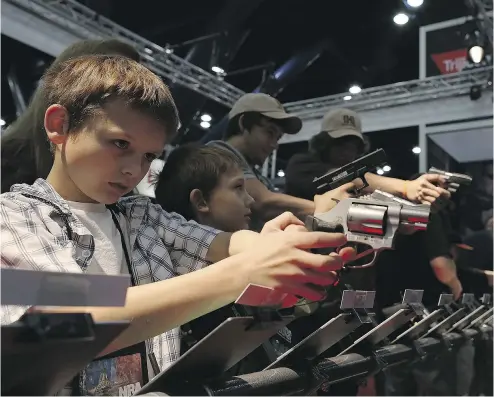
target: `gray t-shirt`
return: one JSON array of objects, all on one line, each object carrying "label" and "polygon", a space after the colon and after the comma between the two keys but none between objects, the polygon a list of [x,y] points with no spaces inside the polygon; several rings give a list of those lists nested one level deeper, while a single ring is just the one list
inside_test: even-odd
[{"label": "gray t-shirt", "polygon": [[[275,187],[268,178],[264,177],[254,166],[250,165],[245,157],[235,148],[225,141],[220,141],[218,140],[207,143],[208,146],[216,146],[228,151],[236,157],[241,165],[245,180],[253,179],[257,179],[266,186],[267,189],[271,191],[276,191]],[[251,230],[260,231],[264,225],[264,221],[262,220],[254,214],[253,214],[251,222]]]}]

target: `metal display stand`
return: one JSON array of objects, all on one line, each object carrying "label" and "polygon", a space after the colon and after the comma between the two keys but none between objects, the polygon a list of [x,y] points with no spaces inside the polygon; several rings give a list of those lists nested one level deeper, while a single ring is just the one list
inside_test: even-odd
[{"label": "metal display stand", "polygon": [[151,392],[164,390],[168,392],[177,393],[184,388],[186,383],[191,380],[195,382],[218,377],[248,355],[282,328],[293,320],[293,316],[281,317],[276,321],[261,321],[252,317],[241,317],[229,318],[196,344],[175,362],[154,378],[136,394],[140,395]]},{"label": "metal display stand", "polygon": [[429,313],[428,311],[424,309],[421,319],[412,326],[402,333],[395,338],[391,343],[403,343],[403,341],[414,341],[420,338],[430,327],[434,323],[440,320],[444,313],[445,312],[444,307],[445,306],[453,301],[453,295],[449,294],[441,294],[439,298],[438,304],[438,308],[432,312]]},{"label": "metal display stand", "polygon": [[[100,353],[122,332],[129,326],[129,322],[117,322],[95,323],[89,313],[67,313],[31,312],[23,315],[18,321],[1,327],[2,354],[1,389],[2,395],[54,395],[70,382],[79,372]],[[89,302],[96,306],[121,306],[125,304],[126,291],[129,284],[129,277],[45,272],[1,268],[2,286],[2,304],[33,306],[47,305],[56,306],[86,306]],[[13,287],[19,285],[28,286],[28,293]],[[112,289],[111,295],[101,286],[109,285]]]},{"label": "metal display stand", "polygon": [[[413,326],[414,331],[398,338],[406,343],[384,343],[382,331],[375,331],[376,339],[364,338],[365,349],[329,358],[320,358],[328,346],[340,337],[332,334],[331,330],[341,335],[346,324],[356,321],[357,317],[350,306],[359,302],[363,306],[362,299],[355,296],[366,296],[365,291],[351,291],[342,302],[342,306],[346,306],[345,312],[328,322],[262,371],[231,377],[226,377],[217,375],[205,377],[200,367],[189,366],[185,371],[168,373],[169,380],[160,386],[159,391],[174,395],[240,396],[291,395],[312,395],[323,386],[350,380],[358,381],[391,366],[407,363],[412,364],[417,360],[429,356],[437,356],[447,349],[460,347],[469,338],[477,338],[478,330],[464,330],[460,333],[447,331],[435,337],[419,336],[427,330],[425,324],[429,325],[446,313],[446,319],[452,315],[445,308],[452,304],[448,295],[439,299],[441,307],[431,313],[425,312],[421,314],[421,320]],[[389,323],[399,327],[397,319],[404,319],[402,310],[408,309],[401,307],[388,317]],[[204,350],[204,360],[215,361],[214,354],[221,355],[217,345]],[[365,325],[370,318],[367,309],[360,307],[358,311]],[[487,329],[481,332],[492,332],[492,326],[481,325]],[[419,301],[401,304],[421,306]],[[152,390],[144,388],[137,394],[143,394]],[[184,382],[179,379],[184,374],[189,381]],[[189,373],[196,368],[193,378]],[[410,312],[417,313],[409,307]],[[450,308],[453,313],[457,311]],[[479,321],[480,316],[475,319]]]},{"label": "metal display stand", "polygon": [[2,345],[2,358],[1,385],[2,395],[53,395],[66,386],[83,367],[91,361],[113,340],[128,327],[129,322],[101,323],[94,324],[89,314],[27,314],[21,321],[2,327],[1,331]]},{"label": "metal display stand", "polygon": [[423,292],[422,290],[406,290],[402,302],[401,308],[387,318],[364,335],[356,340],[353,344],[349,346],[338,355],[346,354],[364,343],[368,343],[373,346],[382,342],[390,335],[401,328],[423,312],[424,309],[421,303]]},{"label": "metal display stand", "polygon": [[275,361],[264,369],[267,370],[290,365],[299,366],[303,365],[319,356],[362,325],[372,323],[366,310],[373,308],[375,296],[375,291],[356,291],[344,290],[340,306],[345,311],[332,319],[319,328],[281,356]]},{"label": "metal display stand", "polygon": [[448,311],[448,316],[441,321],[430,329],[426,334],[421,337],[422,338],[446,333],[448,329],[450,329],[453,324],[466,315],[466,308],[461,307],[455,310]]},{"label": "metal display stand", "polygon": [[489,318],[492,318],[494,310],[492,307],[485,312],[475,319],[468,325],[464,328],[467,329],[472,328],[480,326],[486,322]]}]

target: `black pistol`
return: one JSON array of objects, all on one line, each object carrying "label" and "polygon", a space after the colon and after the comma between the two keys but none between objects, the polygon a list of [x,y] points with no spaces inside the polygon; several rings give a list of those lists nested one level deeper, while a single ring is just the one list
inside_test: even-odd
[{"label": "black pistol", "polygon": [[364,189],[369,186],[365,178],[365,173],[374,171],[378,168],[386,164],[386,155],[383,149],[377,149],[377,150],[359,158],[348,164],[335,170],[329,172],[319,177],[314,178],[313,182],[316,186],[317,192],[322,194],[343,185],[356,179],[362,179],[363,186],[357,189],[354,193],[357,195]]},{"label": "black pistol", "polygon": [[450,172],[438,169],[434,167],[431,167],[428,172],[430,174],[436,174],[444,176],[447,180],[447,190],[451,192],[451,193],[455,193],[461,185],[468,186],[472,183],[472,179],[469,175],[463,174]]}]

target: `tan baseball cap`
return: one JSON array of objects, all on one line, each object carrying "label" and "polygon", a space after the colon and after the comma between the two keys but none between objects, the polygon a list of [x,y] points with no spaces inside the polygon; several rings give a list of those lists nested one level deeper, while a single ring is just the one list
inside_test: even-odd
[{"label": "tan baseball cap", "polygon": [[234,105],[229,114],[229,120],[236,116],[248,112],[258,112],[267,117],[278,120],[283,121],[284,132],[288,134],[295,134],[299,132],[302,127],[302,122],[300,118],[286,113],[281,103],[276,99],[267,94],[259,93],[249,93],[242,96]]},{"label": "tan baseball cap", "polygon": [[321,132],[327,132],[330,137],[335,139],[347,136],[355,136],[359,138],[364,142],[364,139],[362,133],[361,120],[357,113],[349,109],[341,108],[330,111],[324,115],[321,127]]}]

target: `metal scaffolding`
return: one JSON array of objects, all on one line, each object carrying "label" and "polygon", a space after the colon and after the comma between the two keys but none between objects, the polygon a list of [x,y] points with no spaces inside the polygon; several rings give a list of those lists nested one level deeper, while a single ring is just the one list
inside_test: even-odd
[{"label": "metal scaffolding", "polygon": [[493,44],[493,0],[465,0],[466,4],[477,12],[476,19],[479,30],[485,34],[491,47]]},{"label": "metal scaffolding", "polygon": [[299,101],[284,104],[286,111],[295,114],[305,120],[323,117],[330,108],[345,107],[359,111],[381,109],[444,98],[448,98],[468,94],[472,86],[477,85],[484,89],[491,88],[488,84],[489,76],[492,76],[492,66],[475,68],[446,76],[436,76],[424,79],[419,79],[382,86],[365,89],[356,95],[352,95],[350,100],[343,99],[348,93],[339,94]]},{"label": "metal scaffolding", "polygon": [[61,27],[70,33],[82,39],[114,38],[131,44],[139,51],[144,65],[168,81],[181,85],[227,107],[231,107],[244,92],[214,75],[173,54],[169,49],[161,47],[120,26],[90,9],[78,3],[74,0],[3,0],[14,6],[22,9]]},{"label": "metal scaffolding", "polygon": [[[181,85],[227,107],[231,107],[245,92],[224,81],[219,77],[200,68],[176,55],[168,48],[161,47],[124,28],[73,0],[2,0],[52,24],[81,39],[114,38],[131,44],[139,51],[144,65],[168,81]],[[288,112],[297,114],[304,120],[322,117],[330,107],[348,107],[359,111],[394,107],[413,103],[453,97],[468,94],[473,85],[480,85],[483,89],[487,88],[488,77],[492,74],[492,66],[475,68],[446,76],[438,76],[365,89],[347,101],[343,99],[347,94],[338,94],[284,104]],[[492,0],[470,0],[483,5],[479,10],[486,15],[492,25]]]}]

